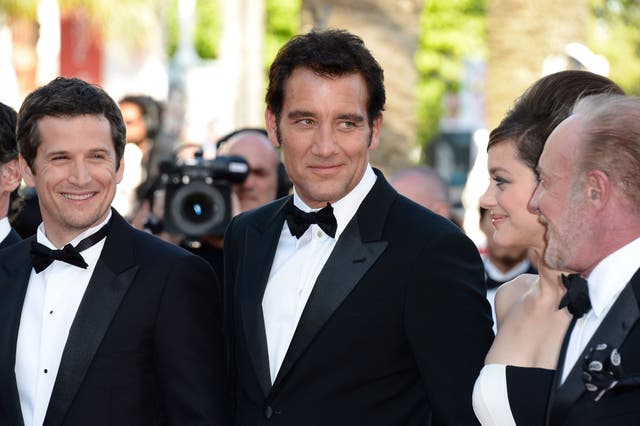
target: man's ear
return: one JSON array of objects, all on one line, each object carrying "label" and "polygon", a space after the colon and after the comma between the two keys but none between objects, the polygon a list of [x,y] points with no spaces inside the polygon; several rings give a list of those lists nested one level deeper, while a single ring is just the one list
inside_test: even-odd
[{"label": "man's ear", "polygon": [[587,173],[586,177],[585,194],[587,202],[593,205],[597,209],[599,210],[605,207],[611,195],[612,188],[610,180],[607,174],[600,170],[592,170]]},{"label": "man's ear", "polygon": [[124,154],[120,159],[115,175],[116,184],[120,184],[122,180],[124,172]]},{"label": "man's ear", "polygon": [[19,167],[19,162],[18,158],[16,158],[0,166],[1,173],[0,182],[0,188],[2,192],[10,193],[19,187],[21,180],[21,175]]},{"label": "man's ear", "polygon": [[277,124],[278,126],[277,119],[276,115],[268,106],[265,111],[265,121],[268,137],[270,141],[274,147],[278,148],[280,145],[277,135]]},{"label": "man's ear", "polygon": [[381,111],[377,117],[373,120],[371,132],[371,137],[368,149],[371,151],[375,150],[378,146],[380,141],[380,135],[383,119],[383,115]]},{"label": "man's ear", "polygon": [[19,170],[22,178],[29,187],[35,187],[35,182],[33,178],[34,174],[31,169],[26,162],[26,160],[21,156],[19,156]]}]

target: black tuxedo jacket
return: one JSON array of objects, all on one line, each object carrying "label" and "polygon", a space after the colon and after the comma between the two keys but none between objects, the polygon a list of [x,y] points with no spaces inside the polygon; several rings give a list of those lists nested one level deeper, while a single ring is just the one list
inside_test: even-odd
[{"label": "black tuxedo jacket", "polygon": [[[590,341],[562,385],[555,390],[551,406],[550,424],[572,426],[625,426],[640,425],[640,387],[626,391],[608,391],[598,402],[594,401],[594,393],[586,391],[582,377],[583,366],[582,361],[589,348],[603,342],[619,349],[625,377],[637,377],[640,381],[640,271],[639,269],[619,296]],[[561,355],[560,366],[564,359]]]},{"label": "black tuxedo jacket", "polygon": [[328,425],[428,425],[462,425],[477,424],[471,405],[472,388],[493,338],[490,308],[485,296],[483,266],[475,246],[452,223],[399,195],[377,171],[377,181],[342,234],[317,280],[303,312],[285,358],[273,385],[270,379],[266,337],[261,302],[284,221],[283,207],[289,198],[284,198],[235,218],[228,229],[225,242],[225,276],[233,350],[236,404],[236,424],[251,426],[266,424],[299,426]]},{"label": "black tuxedo jacket", "polygon": [[11,245],[20,241],[21,241],[21,238],[19,234],[13,229],[11,229],[8,235],[1,241],[0,242],[0,249],[3,249],[10,246]]},{"label": "black tuxedo jacket", "polygon": [[[226,389],[219,291],[215,274],[203,260],[150,235],[131,228],[118,213],[112,210],[111,226],[101,254],[71,327],[44,421],[45,426],[158,425],[225,425],[230,411],[225,401]],[[14,371],[16,343],[24,298],[32,268],[29,252],[32,237],[0,253],[0,392],[0,425],[22,425],[23,421]]]}]

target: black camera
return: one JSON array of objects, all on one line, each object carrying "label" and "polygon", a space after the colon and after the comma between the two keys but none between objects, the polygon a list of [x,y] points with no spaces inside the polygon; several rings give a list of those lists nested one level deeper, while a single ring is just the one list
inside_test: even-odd
[{"label": "black camera", "polygon": [[244,182],[249,172],[249,166],[245,159],[238,156],[220,157],[210,160],[204,160],[200,153],[192,160],[179,160],[175,163],[169,162],[160,163],[160,183],[165,188],[164,229],[169,232],[183,234],[189,237],[200,237],[206,235],[223,235],[226,228],[232,216],[231,207],[231,185]]}]

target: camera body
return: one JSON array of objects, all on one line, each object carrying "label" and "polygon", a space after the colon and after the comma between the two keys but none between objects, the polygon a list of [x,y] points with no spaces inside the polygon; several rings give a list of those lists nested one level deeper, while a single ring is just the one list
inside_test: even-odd
[{"label": "camera body", "polygon": [[169,232],[183,234],[189,237],[199,237],[207,235],[223,235],[226,228],[232,217],[231,190],[231,185],[241,183],[245,180],[249,172],[249,166],[245,159],[238,156],[220,157],[210,160],[205,160],[199,155],[194,159],[174,162],[164,162],[160,164],[160,183],[165,189],[164,222],[164,229]]}]

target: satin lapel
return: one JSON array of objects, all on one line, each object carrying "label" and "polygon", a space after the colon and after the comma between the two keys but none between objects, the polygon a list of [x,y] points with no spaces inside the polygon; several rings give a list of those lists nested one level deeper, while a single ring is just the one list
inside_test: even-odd
[{"label": "satin lapel", "polygon": [[128,234],[132,231],[120,216],[113,210],[111,229],[100,257],[90,280],[71,327],[63,353],[58,373],[53,389],[44,423],[48,425],[57,425],[61,424],[89,368],[95,354],[123,298],[134,279],[138,268],[134,261],[133,244]]},{"label": "satin lapel", "polygon": [[0,249],[2,249],[10,246],[22,240],[21,239],[21,238],[17,232],[13,229],[11,229],[9,233],[0,243]]},{"label": "satin lapel", "polygon": [[570,336],[577,320],[573,317],[563,339],[558,359],[557,368],[555,370],[551,389],[548,396],[547,401],[545,417],[545,425],[549,425],[550,421],[553,411],[556,394],[563,372],[563,361],[565,358]]},{"label": "satin lapel", "polygon": [[355,218],[344,231],[319,276],[310,295],[274,384],[275,389],[309,345],[325,323],[355,287],[363,276],[383,252],[388,244],[384,241],[365,243],[361,241],[357,222]]},{"label": "satin lapel", "polygon": [[30,239],[17,244],[10,249],[2,251],[0,255],[2,265],[0,269],[0,378],[0,397],[9,421],[19,424],[23,423],[15,374],[15,361],[17,340],[22,309],[32,267],[29,252],[30,241],[34,238]]},{"label": "satin lapel", "polygon": [[353,290],[365,274],[385,250],[388,243],[381,240],[382,231],[390,205],[397,194],[389,185],[380,172],[376,170],[377,178],[376,183],[361,205],[353,218],[340,236],[331,254],[319,275],[302,314],[295,332],[273,386],[274,391],[284,379],[327,321],[344,300]]},{"label": "satin lapel", "polygon": [[243,256],[246,266],[241,268],[241,276],[237,281],[241,287],[239,291],[243,327],[249,354],[251,358],[255,372],[265,396],[269,393],[271,382],[268,355],[268,351],[262,306],[262,300],[268,279],[270,270],[284,222],[284,215],[281,210],[285,202],[267,222],[248,227],[243,245],[245,249]]},{"label": "satin lapel", "polygon": [[582,375],[582,361],[590,348],[600,343],[606,343],[616,348],[620,348],[632,327],[640,318],[640,311],[634,287],[640,287],[640,271],[638,271],[620,294],[612,307],[588,343],[562,385],[556,391],[551,416],[554,422],[563,420],[571,406],[576,402],[585,391]]}]

